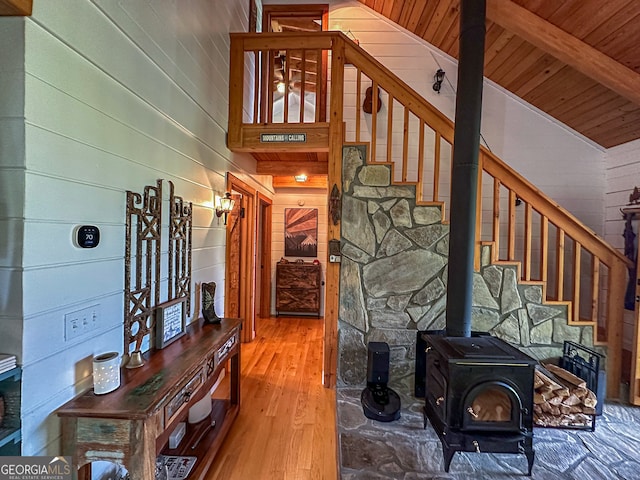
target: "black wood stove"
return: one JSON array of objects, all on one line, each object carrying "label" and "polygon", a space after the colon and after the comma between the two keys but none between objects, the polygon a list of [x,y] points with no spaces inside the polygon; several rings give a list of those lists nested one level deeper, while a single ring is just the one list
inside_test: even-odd
[{"label": "black wood stove", "polygon": [[510,453],[524,453],[527,457],[530,475],[534,457],[532,442],[533,386],[535,361],[507,343],[487,335],[472,335],[471,323],[473,299],[473,284],[479,168],[479,154],[486,15],[486,0],[460,0],[460,23],[459,56],[452,169],[446,321],[446,334],[424,337],[426,356],[423,360],[425,395],[425,424],[429,420],[440,438],[443,448],[445,468],[448,472],[454,452],[459,451]]},{"label": "black wood stove", "polygon": [[521,453],[527,456],[529,476],[534,462],[533,437],[533,386],[536,361],[500,339],[486,335],[466,337],[451,337],[435,333],[422,333],[418,343],[419,351],[426,352],[424,366],[416,369],[416,386],[420,381],[418,375],[424,375],[424,427],[430,421],[442,444],[446,472],[456,451],[506,453]]}]

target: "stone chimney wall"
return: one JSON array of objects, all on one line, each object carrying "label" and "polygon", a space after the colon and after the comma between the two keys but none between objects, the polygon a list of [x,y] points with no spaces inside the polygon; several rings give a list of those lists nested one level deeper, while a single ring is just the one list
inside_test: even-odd
[{"label": "stone chimney wall", "polygon": [[[343,147],[343,183],[341,241],[342,257],[340,280],[340,303],[338,332],[338,386],[362,386],[366,385],[367,343],[373,341],[387,342],[390,347],[390,385],[413,392],[416,335],[418,330],[440,330],[445,328],[447,271],[449,227],[442,223],[440,206],[416,205],[416,187],[411,185],[392,185],[390,166],[381,164],[365,165],[366,145]],[[567,305],[542,304],[542,284],[518,284],[516,265],[490,265],[490,247],[483,247],[481,272],[474,274],[473,289],[472,330],[490,333],[505,340],[535,358],[542,360],[560,357],[564,340],[571,340],[592,347],[592,327],[567,325]]]}]

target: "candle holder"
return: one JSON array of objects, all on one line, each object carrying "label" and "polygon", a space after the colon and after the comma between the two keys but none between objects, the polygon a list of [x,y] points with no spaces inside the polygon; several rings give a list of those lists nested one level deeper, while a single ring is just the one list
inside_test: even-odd
[{"label": "candle holder", "polygon": [[93,357],[93,375],[94,393],[97,395],[105,394],[116,390],[120,385],[120,369],[119,354],[116,352],[107,352]]}]

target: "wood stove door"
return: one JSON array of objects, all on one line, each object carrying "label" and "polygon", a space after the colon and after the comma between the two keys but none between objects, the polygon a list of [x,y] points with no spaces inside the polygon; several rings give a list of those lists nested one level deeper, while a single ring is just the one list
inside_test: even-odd
[{"label": "wood stove door", "polygon": [[434,350],[427,353],[426,370],[426,377],[425,382],[426,386],[425,397],[425,401],[430,403],[440,422],[444,423],[446,420],[448,384],[445,369],[446,363],[442,361],[440,354]]},{"label": "wood stove door", "polygon": [[520,432],[522,428],[522,404],[516,391],[509,385],[503,382],[496,381],[482,383],[473,387],[464,398],[462,416],[463,414],[462,430],[477,430],[501,432]]}]

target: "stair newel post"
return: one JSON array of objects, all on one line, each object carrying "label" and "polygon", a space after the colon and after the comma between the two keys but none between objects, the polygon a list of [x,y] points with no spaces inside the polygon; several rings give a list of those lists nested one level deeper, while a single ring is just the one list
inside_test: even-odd
[{"label": "stair newel post", "polygon": [[532,241],[533,219],[533,210],[530,203],[526,202],[525,204],[524,245],[523,279],[526,281],[531,281],[532,255]]},{"label": "stair newel post", "polygon": [[229,70],[230,74],[229,85],[229,104],[228,127],[228,136],[227,143],[229,148],[237,147],[241,146],[243,104],[244,66],[244,52],[243,39],[241,34],[237,34],[231,33],[230,58],[230,63]]},{"label": "stair newel post", "polygon": [[[606,323],[607,335],[607,358],[606,362],[607,378],[607,398],[620,398],[620,387],[622,372],[621,368],[622,360],[622,336],[624,309],[624,295],[626,288],[626,265],[612,258],[609,268],[607,309],[607,319]],[[632,374],[632,381],[635,381]]]},{"label": "stair newel post", "polygon": [[509,189],[508,196],[508,229],[507,252],[507,257],[508,261],[516,261],[515,248],[516,250],[516,202],[517,198],[514,190]]},{"label": "stair newel post", "polygon": [[492,259],[492,263],[499,259],[500,245],[500,187],[501,183],[498,179],[494,177],[493,182],[493,207],[492,230],[492,240],[493,244]]},{"label": "stair newel post", "polygon": [[[344,141],[343,96],[345,53],[345,41],[342,35],[333,37],[331,64],[331,88],[330,95],[328,183],[329,192],[335,184],[341,196],[342,193],[342,149]],[[337,350],[339,299],[340,263],[329,262],[329,257],[327,253],[326,265],[325,316],[323,366],[323,382],[326,387],[334,387],[336,383],[337,359]],[[334,222],[332,215],[328,215],[327,241],[341,239],[341,222],[339,218]]]}]

